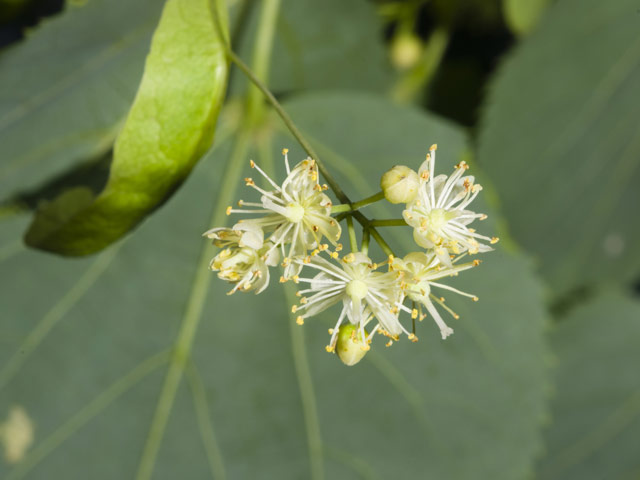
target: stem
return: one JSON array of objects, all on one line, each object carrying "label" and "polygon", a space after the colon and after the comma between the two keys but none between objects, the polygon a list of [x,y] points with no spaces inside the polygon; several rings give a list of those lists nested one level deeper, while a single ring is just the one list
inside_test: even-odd
[{"label": "stem", "polygon": [[390,247],[373,226],[367,229],[370,231],[371,235],[376,241],[387,256],[396,256]]},{"label": "stem", "polygon": [[358,251],[356,234],[354,229],[353,220],[351,216],[348,216],[346,219],[347,223],[349,240],[350,242],[350,247],[352,252],[356,252]]},{"label": "stem", "polygon": [[361,246],[361,251],[366,255],[368,254],[368,250],[370,238],[370,232],[368,228],[363,228],[363,236]]},{"label": "stem", "polygon": [[442,59],[446,50],[449,40],[450,34],[446,27],[441,27],[433,31],[428,41],[420,62],[404,76],[399,80],[390,93],[392,98],[399,103],[408,103],[413,100],[424,87],[429,83]]},{"label": "stem", "polygon": [[[190,354],[194,337],[201,319],[208,288],[212,277],[211,273],[206,267],[209,261],[210,253],[210,248],[207,244],[202,250],[198,262],[198,269],[191,288],[191,293],[175,345],[171,360],[160,395],[147,439],[141,458],[136,476],[136,480],[146,480],[151,478],[156,459],[178,388],[181,382],[185,367]],[[236,144],[231,157],[226,166],[221,189],[214,207],[214,213],[210,223],[214,225],[223,224],[225,217],[225,211],[220,207],[231,203],[242,169],[248,145],[249,131],[245,127],[238,135]]]},{"label": "stem", "polygon": [[331,208],[331,213],[339,213],[348,212],[352,211],[352,205],[350,204],[339,204],[337,205],[333,205]]},{"label": "stem", "polygon": [[384,193],[381,191],[371,196],[357,202],[351,204],[352,210],[357,210],[363,207],[376,202],[384,199]]},{"label": "stem", "polygon": [[402,219],[371,219],[369,225],[372,226],[407,226],[406,220]]},{"label": "stem", "polygon": [[[136,480],[146,480],[151,477],[159,449],[180,383],[191,352],[194,337],[200,321],[212,275],[206,267],[210,254],[208,246],[202,249],[198,263],[200,267],[195,276],[185,314],[178,334],[170,364],[168,369],[136,475]],[[254,122],[258,120],[262,106],[259,98],[248,90],[245,107],[245,119],[237,135],[231,157],[226,165],[222,184],[214,208],[211,224],[216,225],[223,224],[225,217],[224,212],[220,207],[231,203],[236,190],[237,181],[240,176],[250,141]],[[257,41],[262,41],[266,45],[256,45],[254,51],[254,61],[261,74],[267,74],[272,42],[264,37],[269,34],[273,36],[275,25],[280,0],[272,0],[264,3],[259,22],[259,33]],[[228,41],[224,36],[224,31],[218,9],[218,3],[214,2],[214,15],[217,26],[216,30],[228,51]]]},{"label": "stem", "polygon": [[[261,8],[258,27],[254,45],[252,60],[252,70],[258,79],[262,79],[266,82],[269,76],[269,68],[275,30],[280,4],[280,0],[264,0],[261,4]],[[250,122],[254,125],[260,121],[264,112],[264,101],[258,88],[254,85],[250,85],[247,95],[247,116]]]}]

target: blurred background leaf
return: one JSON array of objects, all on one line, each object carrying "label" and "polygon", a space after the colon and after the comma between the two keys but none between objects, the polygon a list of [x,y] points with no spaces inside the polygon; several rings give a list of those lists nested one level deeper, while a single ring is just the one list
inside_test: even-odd
[{"label": "blurred background leaf", "polygon": [[504,16],[506,21],[513,32],[519,35],[524,35],[528,34],[534,29],[551,0],[503,0],[502,3]]},{"label": "blurred background leaf", "polygon": [[[364,0],[357,0],[346,2],[339,0],[326,0],[319,2],[312,0],[283,0],[275,37],[268,83],[272,91],[279,93],[302,90],[340,88],[352,88],[358,90],[383,91],[392,79],[383,38],[383,26],[372,4]],[[258,9],[254,9],[247,20],[246,35],[238,38],[233,47],[247,58],[253,42]],[[254,3],[250,0],[244,3],[249,6]]]},{"label": "blurred background leaf", "polygon": [[634,100],[640,80],[640,43],[638,32],[637,2],[625,0],[611,2],[564,0],[549,9],[538,29],[517,48],[504,65],[492,86],[479,138],[478,160],[499,192],[512,234],[519,243],[534,255],[554,297],[583,286],[608,282],[623,283],[635,279],[640,271],[640,252],[634,247],[640,240],[640,224],[629,207],[640,205],[640,190],[634,186],[640,181],[640,139],[637,126],[640,121],[640,110]]},{"label": "blurred background leaf", "polygon": [[[3,338],[27,338],[26,343],[15,340],[0,350],[0,419],[12,404],[22,406],[35,425],[35,445],[13,469],[0,462],[2,478],[131,478],[136,471],[163,379],[164,356],[151,357],[171,346],[188,306],[210,280],[202,321],[192,354],[200,376],[191,368],[178,393],[152,478],[202,478],[225,469],[229,478],[308,478],[310,466],[324,468],[327,478],[486,478],[510,480],[527,477],[540,444],[538,429],[546,395],[545,350],[542,334],[545,318],[540,287],[523,258],[500,251],[489,254],[482,266],[451,283],[480,295],[480,303],[448,296],[448,304],[462,315],[460,320],[451,320],[455,335],[443,343],[430,319],[418,326],[419,343],[404,342],[387,350],[377,338],[372,352],[358,365],[349,369],[323,350],[334,311],[299,327],[291,320],[278,282],[261,296],[225,295],[230,287],[204,271],[213,252],[199,236],[208,226],[214,194],[222,181],[216,159],[227,157],[228,149],[224,147],[199,165],[184,187],[163,209],[126,240],[92,259],[67,261],[32,251],[16,251],[2,260],[2,277],[11,280],[2,291]],[[342,173],[359,172],[348,192],[355,196],[363,186],[374,192],[381,171],[398,159],[417,166],[431,142],[440,139],[439,168],[448,172],[465,151],[465,136],[448,122],[368,96],[343,93],[302,97],[287,104],[295,119],[352,164],[344,165]],[[18,237],[24,220],[0,223],[0,238],[9,243]],[[288,140],[274,136],[270,155],[275,156]],[[301,151],[292,147],[291,158],[302,159]]]},{"label": "blurred background leaf", "polygon": [[163,3],[153,0],[92,0],[81,7],[67,6],[63,12],[46,20],[23,41],[0,54],[0,144],[0,201],[17,192],[35,188],[54,175],[58,175],[76,163],[98,156],[110,150],[119,127],[129,109],[141,76],[152,32],[157,23]]},{"label": "blurred background leaf", "polygon": [[640,372],[637,367],[640,363],[640,301],[620,294],[608,293],[582,304],[556,325],[551,335],[551,344],[557,359],[557,368],[555,372],[555,393],[552,403],[552,423],[545,433],[546,454],[538,466],[539,479],[587,480],[604,479],[634,479],[640,476],[640,459],[638,455],[638,439],[640,435]]}]

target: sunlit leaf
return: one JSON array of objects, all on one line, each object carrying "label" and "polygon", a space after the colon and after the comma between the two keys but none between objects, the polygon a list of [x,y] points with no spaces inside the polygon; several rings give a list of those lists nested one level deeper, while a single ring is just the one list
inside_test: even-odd
[{"label": "sunlit leaf", "polygon": [[586,284],[629,281],[640,272],[640,252],[635,246],[640,240],[640,227],[631,208],[640,204],[640,137],[637,126],[640,121],[640,110],[632,99],[640,94],[640,38],[638,34],[637,3],[631,0],[599,1],[564,0],[550,8],[536,31],[521,44],[502,67],[489,95],[479,141],[479,161],[499,191],[512,233],[516,240],[535,255],[554,295]]},{"label": "sunlit leaf", "polygon": [[640,434],[640,374],[636,366],[640,364],[640,301],[616,294],[608,294],[579,306],[557,325],[550,338],[557,360],[555,376],[555,394],[552,403],[552,422],[545,434],[546,454],[538,466],[539,478],[543,480],[590,480],[615,478],[626,479],[637,478],[640,466],[637,447]]},{"label": "sunlit leaf", "polygon": [[69,191],[39,209],[24,239],[30,246],[67,255],[83,255],[99,251],[125,234],[168,197],[181,183],[211,144],[218,116],[226,90],[228,67],[222,36],[217,27],[210,0],[169,0],[166,5],[154,37],[139,90],[122,131],[116,141],[109,179],[103,191],[94,200],[87,188]]}]

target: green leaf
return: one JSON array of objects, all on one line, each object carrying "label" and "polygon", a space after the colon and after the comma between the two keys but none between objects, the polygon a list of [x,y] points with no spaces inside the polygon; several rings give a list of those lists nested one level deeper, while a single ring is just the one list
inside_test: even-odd
[{"label": "green leaf", "polygon": [[552,404],[553,423],[545,433],[546,455],[538,465],[539,479],[585,480],[637,478],[640,467],[637,445],[640,434],[640,375],[636,366],[640,364],[640,304],[637,300],[610,293],[579,306],[557,325],[551,335],[551,341],[558,363],[555,375],[556,392]]},{"label": "green leaf", "polygon": [[[546,395],[545,345],[542,334],[545,317],[539,284],[523,259],[499,250],[485,256],[483,265],[453,280],[453,285],[479,295],[480,302],[448,295],[447,301],[462,317],[451,321],[456,333],[444,342],[430,319],[418,325],[419,343],[403,341],[386,350],[383,338],[375,338],[372,350],[353,368],[324,350],[336,311],[297,326],[277,280],[262,295],[225,294],[231,288],[206,269],[214,251],[200,236],[208,228],[216,191],[233,180],[221,177],[217,161],[229,155],[225,145],[211,159],[200,163],[173,200],[120,244],[91,259],[71,261],[33,251],[18,252],[3,261],[0,274],[6,287],[0,291],[3,337],[15,339],[0,351],[0,419],[12,405],[22,406],[35,424],[35,443],[17,465],[0,464],[1,479],[134,478],[149,439],[161,441],[152,479],[223,477],[222,469],[230,479],[374,478],[524,479],[540,442],[538,427]],[[400,108],[373,96],[346,94],[318,94],[291,101],[285,108],[326,147],[321,153],[334,170],[355,180],[346,189],[352,196],[374,193],[380,174],[396,161],[418,166],[432,141],[438,141],[439,168],[448,172],[465,150],[465,135],[451,124],[413,109]],[[185,379],[159,421],[153,413],[164,384],[167,358],[161,353],[174,345],[176,334],[193,318],[201,320],[188,361],[184,350],[171,361],[173,371],[186,361]],[[294,162],[304,157],[289,139],[277,137],[270,152],[275,159],[286,145]],[[21,226],[0,223],[0,238],[10,242],[7,229],[17,236]],[[164,435],[156,433],[163,418],[169,421]],[[251,199],[245,187],[235,198]],[[221,219],[226,204],[214,205]]]},{"label": "green leaf", "polygon": [[[25,237],[27,244],[37,248],[67,255],[83,255],[96,252],[111,244],[137,225],[146,215],[167,199],[181,183],[211,144],[219,111],[225,95],[228,67],[225,50],[213,16],[211,2],[207,0],[170,0],[166,4],[158,27],[154,35],[143,78],[135,100],[122,131],[116,141],[109,179],[105,188],[92,203],[81,208],[74,206],[73,211],[62,211],[69,203],[67,194],[40,209]],[[61,219],[55,224],[52,219]]]},{"label": "green leaf", "polygon": [[502,6],[505,19],[510,29],[515,33],[519,35],[524,35],[528,34],[535,28],[548,5],[551,0],[502,0]]},{"label": "green leaf", "polygon": [[[312,0],[283,0],[274,43],[269,82],[272,91],[279,92],[295,90],[346,88],[359,90],[384,91],[390,84],[392,77],[384,40],[383,26],[372,3],[360,0],[356,1],[326,0],[319,2]],[[252,35],[247,35],[245,41],[233,47],[250,58],[249,46],[253,44]],[[258,8],[254,8],[253,17],[247,28],[248,33],[255,32]]]},{"label": "green leaf", "polygon": [[640,79],[640,41],[638,35],[637,3],[631,0],[599,1],[564,0],[549,9],[537,31],[523,42],[503,66],[495,81],[488,101],[479,142],[479,161],[499,192],[513,236],[536,257],[554,295],[588,284],[629,281],[640,273],[640,251],[633,247],[640,242],[640,223],[630,220],[630,206],[640,204],[640,190],[635,186],[640,180],[640,137],[637,126],[640,121],[640,110],[630,98],[637,98]]},{"label": "green leaf", "polygon": [[142,71],[152,32],[157,23],[163,2],[155,0],[92,0],[82,7],[66,6],[62,13],[45,21],[23,41],[0,55],[0,167],[0,190],[3,199],[19,191],[35,188],[52,176],[60,174],[79,161],[98,156],[109,150],[132,102]]}]

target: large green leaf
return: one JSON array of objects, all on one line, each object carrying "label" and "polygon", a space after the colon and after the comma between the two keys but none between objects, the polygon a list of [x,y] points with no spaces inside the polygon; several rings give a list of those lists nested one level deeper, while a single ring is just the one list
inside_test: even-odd
[{"label": "large green leaf", "polygon": [[638,35],[637,3],[632,0],[599,1],[563,0],[549,9],[535,33],[525,40],[503,66],[493,86],[488,100],[479,141],[479,161],[494,183],[501,196],[503,207],[514,237],[538,258],[543,273],[556,294],[582,285],[610,281],[628,281],[640,272],[640,252],[634,247],[640,240],[640,223],[632,220],[631,206],[640,205],[640,190],[635,186],[640,180],[640,137],[637,126],[640,122],[640,110],[632,99],[640,95],[640,41]]},{"label": "large green leaf", "polygon": [[640,458],[638,454],[638,439],[640,435],[640,374],[637,367],[640,363],[640,301],[617,294],[607,294],[579,306],[557,325],[551,335],[551,341],[558,363],[555,375],[556,392],[552,405],[552,424],[546,433],[546,455],[538,465],[539,479],[585,480],[608,479],[636,479],[640,471]]},{"label": "large green leaf", "polygon": [[67,191],[51,202],[40,207],[24,239],[30,246],[67,255],[86,255],[103,249],[131,230],[154,209],[168,198],[183,181],[196,163],[211,145],[220,109],[226,93],[228,66],[223,37],[226,33],[218,31],[218,25],[226,24],[226,17],[216,21],[212,2],[208,0],[168,0],[154,35],[141,84],[124,126],[116,141],[108,182],[102,192],[94,199],[91,191],[83,187]]},{"label": "large green leaf", "polygon": [[[291,318],[281,285],[275,281],[263,295],[225,295],[230,288],[205,269],[213,253],[199,236],[208,226],[215,191],[224,183],[216,161],[227,156],[226,147],[199,166],[172,200],[123,243],[90,260],[70,261],[30,251],[16,252],[1,263],[7,287],[0,292],[2,338],[13,339],[0,350],[0,419],[12,405],[22,406],[35,424],[35,444],[16,466],[0,465],[0,477],[9,479],[132,478],[151,444],[161,441],[153,478],[206,478],[210,469],[219,476],[223,467],[229,478],[291,479],[326,478],[375,478],[524,479],[540,443],[538,428],[546,394],[541,289],[524,260],[499,250],[485,256],[482,266],[454,280],[455,285],[480,295],[480,302],[451,297],[447,302],[462,315],[460,321],[451,320],[457,333],[443,342],[432,323],[419,324],[419,343],[401,342],[386,350],[383,339],[375,339],[372,350],[358,366],[348,367],[323,350],[336,312],[330,312],[299,327]],[[316,140],[334,152],[332,163],[344,156],[354,163],[340,163],[342,172],[356,181],[346,187],[349,194],[369,194],[376,190],[378,175],[397,160],[418,166],[431,141],[439,141],[439,167],[448,172],[464,152],[464,135],[454,127],[438,119],[367,96],[317,95],[290,102],[287,107]],[[153,415],[165,376],[158,367],[167,357],[150,357],[172,345],[179,328],[199,317],[198,306],[204,308],[191,357],[200,374],[187,366],[187,382],[180,383],[174,404],[159,410],[168,414],[168,428],[162,437],[160,426],[165,415]],[[18,235],[20,225],[0,224],[0,239]],[[291,141],[278,138],[273,145],[273,156]],[[171,356],[174,370],[184,356]],[[301,157],[300,149],[292,148],[290,158]],[[215,205],[219,214],[227,205]]]},{"label": "large green leaf", "polygon": [[[392,76],[384,42],[383,26],[372,3],[362,0],[345,2],[341,0],[326,0],[319,2],[312,0],[282,0],[274,43],[269,84],[275,92],[295,90],[346,88],[381,91],[389,86]],[[241,48],[248,58],[250,54],[249,46],[253,45],[251,32],[256,31],[257,7],[247,30],[246,41],[234,48]]]},{"label": "large green leaf", "polygon": [[141,76],[151,36],[164,2],[153,0],[92,0],[81,7],[67,6],[62,13],[44,22],[20,43],[0,55],[0,188],[1,200],[20,190],[34,188],[52,176],[60,173],[78,161],[93,157],[111,149],[118,128],[130,107]]}]

